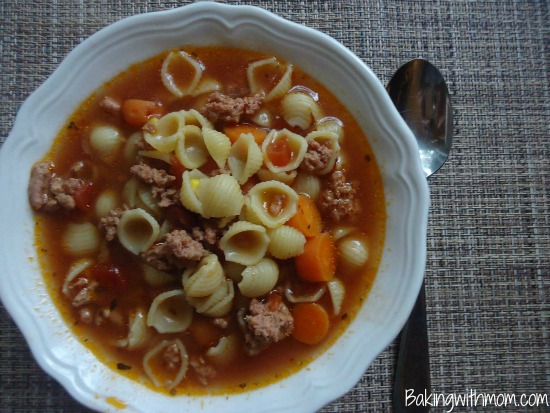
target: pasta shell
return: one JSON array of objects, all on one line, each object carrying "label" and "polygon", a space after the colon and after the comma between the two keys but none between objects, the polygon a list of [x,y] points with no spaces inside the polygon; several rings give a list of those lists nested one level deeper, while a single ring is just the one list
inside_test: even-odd
[{"label": "pasta shell", "polygon": [[149,285],[153,287],[159,287],[170,283],[174,281],[175,277],[171,274],[158,270],[148,265],[143,265],[143,274],[145,282]]},{"label": "pasta shell", "polygon": [[337,242],[337,249],[341,258],[347,263],[353,265],[351,266],[359,267],[363,266],[367,261],[369,256],[369,251],[366,239],[362,237],[348,236],[341,239]]},{"label": "pasta shell", "polygon": [[165,153],[157,150],[142,150],[137,153],[137,154],[142,157],[160,160],[168,164],[171,164],[170,154],[169,153]]},{"label": "pasta shell", "polygon": [[[143,362],[143,368],[147,376],[156,387],[164,387],[169,391],[173,389],[182,381],[186,374],[188,367],[188,356],[185,348],[181,340],[177,339],[171,340],[164,340],[158,344],[144,355]],[[177,350],[179,361],[179,368],[173,372],[168,370],[164,367],[163,356],[164,352],[169,348],[175,348]]]},{"label": "pasta shell", "polygon": [[196,268],[187,270],[183,273],[182,282],[186,297],[204,297],[212,294],[225,279],[223,270],[217,256],[214,254],[210,254],[202,259]]},{"label": "pasta shell", "polygon": [[158,206],[157,201],[153,196],[151,186],[142,183],[138,185],[138,192],[137,190],[138,197],[136,200],[136,206],[146,211],[155,217],[159,217],[161,214],[161,208]]},{"label": "pasta shell", "polygon": [[225,365],[229,363],[234,360],[237,356],[239,352],[240,347],[240,343],[238,338],[235,334],[227,336],[222,337],[214,347],[210,347],[207,351],[206,354],[209,359],[217,365]]},{"label": "pasta shell", "polygon": [[296,177],[292,184],[292,188],[299,194],[303,194],[308,195],[311,199],[315,200],[319,197],[321,190],[321,183],[320,178],[314,175],[307,173],[303,172],[299,172]]},{"label": "pasta shell", "polygon": [[183,135],[183,129],[185,125],[184,111],[180,111],[178,112],[171,112],[159,119],[153,118],[143,127],[143,134],[145,141],[151,145],[155,149],[164,153],[170,153],[174,151],[179,140]]},{"label": "pasta shell", "polygon": [[269,238],[264,227],[244,221],[239,221],[231,225],[220,241],[220,248],[223,252],[226,260],[238,263],[244,265],[255,265],[265,256],[269,242]]},{"label": "pasta shell", "polygon": [[193,125],[201,128],[202,129],[206,128],[213,129],[214,127],[210,121],[195,109],[191,109],[187,111],[182,111],[184,119],[186,125]]},{"label": "pasta shell", "polygon": [[198,96],[202,94],[208,93],[221,90],[221,84],[217,80],[210,78],[202,78],[196,87],[191,94],[194,97]]},{"label": "pasta shell", "polygon": [[257,184],[251,188],[247,196],[250,202],[249,207],[262,223],[265,227],[274,228],[283,224],[296,213],[296,205],[298,198],[297,193],[287,185],[277,181],[265,181]]},{"label": "pasta shell", "polygon": [[271,128],[271,127],[273,120],[273,114],[268,109],[262,108],[253,116],[252,120],[255,124],[262,127]]},{"label": "pasta shell", "polygon": [[311,110],[312,105],[316,103],[311,96],[305,93],[298,92],[286,94],[281,103],[281,106],[283,117],[290,126],[298,127],[304,130],[309,128],[311,125],[313,120],[312,109]]},{"label": "pasta shell", "polygon": [[129,325],[129,331],[127,341],[128,341],[127,346],[129,350],[133,350],[138,348],[142,346],[146,343],[150,336],[150,332],[148,327],[146,323],[146,314],[144,310],[139,308],[130,316]]},{"label": "pasta shell", "polygon": [[248,133],[249,134],[241,134],[237,140],[231,147],[228,159],[228,164],[232,174],[242,186],[248,179],[258,171],[262,165],[263,161],[262,151],[255,141],[253,135]]},{"label": "pasta shell", "polygon": [[[290,64],[285,67],[273,57],[254,62],[247,67],[247,78],[251,92],[254,94],[263,91],[266,95],[264,99],[266,102],[280,98],[290,89],[292,81],[292,74],[293,68]],[[265,84],[264,79],[269,79],[278,78],[280,75],[280,78],[275,85]]]},{"label": "pasta shell", "polygon": [[193,311],[191,307],[185,299],[183,290],[171,290],[160,294],[154,299],[150,307],[147,318],[147,325],[154,328],[160,333],[175,333],[185,331],[191,323],[193,315]]},{"label": "pasta shell", "polygon": [[326,290],[326,286],[322,285],[314,292],[309,294],[299,295],[295,294],[288,282],[285,288],[285,296],[288,301],[293,303],[312,302],[317,302],[324,294]]},{"label": "pasta shell", "polygon": [[226,174],[222,174],[210,178],[205,181],[197,191],[198,196],[202,205],[201,213],[203,217],[208,218],[214,217],[219,218],[230,216],[236,216],[240,213],[244,200],[239,183],[233,176]]},{"label": "pasta shell", "polygon": [[98,126],[91,130],[89,139],[91,147],[98,157],[108,164],[112,164],[116,159],[118,153],[122,147],[124,142],[124,137],[118,129],[112,126]]},{"label": "pasta shell", "polygon": [[77,277],[93,263],[90,259],[81,259],[72,264],[66,277],[63,284],[62,289],[63,294],[68,297],[70,296],[70,285],[75,278]]},{"label": "pasta shell", "polygon": [[343,138],[344,134],[344,126],[341,120],[335,117],[331,117],[327,116],[320,119],[317,124],[316,130],[320,131],[324,131],[334,133],[337,137],[339,142],[341,142]]},{"label": "pasta shell", "polygon": [[106,189],[96,198],[94,206],[94,211],[97,218],[102,218],[108,215],[110,211],[118,207],[121,203],[120,196],[118,192],[112,189]]},{"label": "pasta shell", "polygon": [[214,129],[204,128],[202,132],[203,134],[204,142],[208,151],[210,155],[215,161],[219,168],[223,168],[229,156],[231,148],[231,141],[225,134]]},{"label": "pasta shell", "polygon": [[291,185],[297,175],[297,171],[295,170],[283,172],[279,172],[275,173],[265,168],[261,168],[257,173],[258,178],[262,181],[266,181],[275,180],[286,184]]},{"label": "pasta shell", "polygon": [[[265,165],[271,171],[275,173],[290,171],[298,168],[298,167],[304,158],[307,150],[307,142],[305,138],[286,129],[281,130],[271,130],[264,140],[261,148]],[[288,145],[290,149],[290,161],[285,165],[274,165],[269,155],[273,148],[282,144]]]},{"label": "pasta shell", "polygon": [[208,177],[203,173],[196,169],[184,172],[182,176],[182,185],[180,191],[180,200],[183,206],[193,212],[198,213],[202,213],[202,203],[197,195],[198,189],[207,181]]},{"label": "pasta shell", "polygon": [[137,146],[137,142],[141,140],[143,136],[141,131],[134,133],[127,139],[123,149],[123,154],[126,161],[130,163],[134,163],[138,154],[139,150]]},{"label": "pasta shell", "polygon": [[183,129],[182,134],[177,143],[175,153],[180,163],[188,169],[193,169],[198,168],[208,161],[208,151],[203,138],[201,129],[197,126],[193,125],[186,125]]},{"label": "pasta shell", "polygon": [[246,297],[259,297],[268,293],[274,288],[278,280],[279,274],[279,270],[276,262],[269,258],[263,258],[258,264],[251,266],[247,266],[246,268],[242,273],[242,279],[238,286],[242,295]]},{"label": "pasta shell", "polygon": [[270,240],[268,251],[274,257],[280,259],[286,259],[300,255],[304,252],[304,247],[306,240],[304,235],[298,229],[285,225],[283,225],[269,231],[268,233]]},{"label": "pasta shell", "polygon": [[333,280],[328,282],[327,284],[331,298],[333,309],[334,315],[338,315],[340,313],[345,295],[345,287],[341,280],[334,278]]},{"label": "pasta shell", "polygon": [[96,226],[89,222],[84,223],[69,223],[62,238],[62,246],[64,251],[74,256],[82,256],[91,255],[97,252],[100,246],[100,238],[98,230]]},{"label": "pasta shell", "polygon": [[237,283],[241,281],[242,279],[242,273],[246,267],[244,265],[229,261],[225,261],[224,265],[223,263],[223,268],[225,276]]},{"label": "pasta shell", "polygon": [[193,297],[188,298],[189,303],[194,307],[198,313],[213,317],[220,317],[226,315],[231,309],[234,297],[234,291],[233,282],[230,280],[225,280],[210,296],[197,298]]},{"label": "pasta shell", "polygon": [[136,201],[138,197],[138,188],[140,184],[136,177],[131,177],[126,183],[123,188],[122,193],[122,197],[123,201],[128,207],[132,208],[136,208]]},{"label": "pasta shell", "polygon": [[[164,86],[173,94],[178,97],[182,97],[192,94],[201,79],[203,69],[200,63],[184,51],[179,51],[175,52],[171,52],[164,60],[161,69],[161,79]],[[176,73],[185,73],[186,77],[182,79],[178,79]]]},{"label": "pasta shell", "polygon": [[120,242],[126,249],[136,255],[146,250],[157,240],[160,228],[158,223],[152,216],[142,209],[137,208],[124,211],[119,221],[117,234]]}]

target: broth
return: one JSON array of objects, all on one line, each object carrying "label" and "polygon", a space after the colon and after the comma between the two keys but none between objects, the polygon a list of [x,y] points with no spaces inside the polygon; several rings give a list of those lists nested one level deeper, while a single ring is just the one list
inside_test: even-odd
[{"label": "broth", "polygon": [[[176,386],[159,386],[158,391],[169,391],[173,394],[191,394],[245,391],[274,382],[302,368],[334,342],[350,323],[367,295],[377,272],[384,242],[386,213],[382,182],[373,152],[357,123],[343,105],[323,86],[298,68],[293,66],[291,91],[314,91],[325,119],[337,118],[343,126],[344,137],[339,139],[340,161],[345,169],[347,181],[352,182],[359,211],[336,220],[329,210],[320,208],[325,234],[351,230],[349,237],[358,237],[368,249],[368,261],[359,267],[346,263],[345,253],[336,249],[336,277],[345,288],[345,296],[339,314],[334,314],[332,296],[328,289],[317,301],[329,315],[329,331],[319,343],[312,345],[301,343],[290,335],[254,355],[248,355],[242,329],[236,319],[239,308],[249,309],[251,298],[241,295],[238,282],[230,281],[235,294],[229,313],[221,317],[228,326],[213,323],[220,318],[194,312],[192,324],[180,332],[159,333],[155,327],[147,327],[148,338],[144,344],[129,350],[128,338],[130,325],[140,311],[147,314],[155,297],[164,292],[182,289],[183,267],[162,271],[174,275],[163,286],[146,280],[143,260],[123,246],[118,240],[104,241],[91,253],[77,254],[63,247],[70,224],[92,222],[96,227],[100,221],[97,211],[98,196],[108,190],[117,194],[117,207],[122,204],[124,191],[132,177],[129,168],[139,160],[129,160],[123,156],[133,133],[142,133],[141,128],[130,125],[119,111],[106,111],[103,103],[106,96],[117,102],[138,99],[160,103],[165,114],[203,108],[212,93],[175,97],[162,82],[162,66],[169,51],[130,68],[107,83],[79,107],[59,134],[45,160],[55,163],[55,176],[67,177],[74,173],[75,161],[84,161],[89,170],[84,180],[93,182],[84,208],[66,211],[36,213],[37,245],[45,278],[55,303],[75,333],[104,363],[126,375],[153,387],[143,366],[144,355],[163,340],[181,340],[189,357],[198,367],[189,366],[183,380]],[[204,69],[202,77],[219,81],[222,92],[239,96],[251,96],[247,72],[248,65],[270,57],[252,51],[220,47],[184,47],[186,54],[200,63]],[[278,295],[291,314],[295,305],[281,292],[291,284],[294,295],[310,295],[327,286],[325,282],[310,282],[299,279],[293,258],[273,260],[280,271],[275,288],[280,292],[263,294],[257,299],[265,302]],[[116,153],[115,161],[108,163],[99,156],[90,141],[90,136],[98,125],[106,125],[119,131],[124,144]],[[261,109],[271,114],[270,126],[260,125],[265,130],[287,130],[304,138],[319,125],[314,121],[305,129],[290,125],[281,112],[281,97],[261,104]],[[158,209],[155,219],[161,223],[169,220],[173,229],[185,229],[190,233],[193,225],[182,224],[186,219],[199,224],[207,221],[180,205]],[[205,353],[223,337],[233,336],[237,349],[228,362],[216,363]],[[82,306],[74,306],[76,284],[81,278],[98,283],[92,291],[93,301]],[[165,170],[176,175],[176,185],[180,185],[180,176],[187,168],[143,156],[140,160],[159,170]],[[91,259],[91,265],[67,284],[66,277],[73,265],[81,259]],[[208,175],[218,167],[210,158],[197,169]],[[140,221],[131,225],[137,236],[153,232]],[[279,65],[273,77],[261,83],[270,87],[284,76]],[[227,262],[220,250],[215,249],[218,260],[224,267],[224,278],[229,280]],[[332,173],[317,176],[322,189],[326,191]],[[246,199],[245,187],[260,182],[255,173],[241,188]],[[240,242],[242,248],[247,249],[253,237],[245,236]],[[229,122],[219,121],[212,124],[221,132]],[[245,115],[241,123],[254,124],[252,115]],[[189,82],[189,73],[181,74],[180,83]],[[163,368],[156,358],[151,368],[158,370]],[[192,185],[204,185],[205,180],[190,180]],[[222,225],[222,219],[212,218],[207,222]],[[216,376],[199,371],[211,367]],[[176,76],[188,66],[180,66],[172,76]],[[83,316],[83,307],[91,310]],[[284,197],[283,208],[290,201]],[[277,59],[282,68],[287,64]],[[277,204],[271,200],[265,204]]]}]

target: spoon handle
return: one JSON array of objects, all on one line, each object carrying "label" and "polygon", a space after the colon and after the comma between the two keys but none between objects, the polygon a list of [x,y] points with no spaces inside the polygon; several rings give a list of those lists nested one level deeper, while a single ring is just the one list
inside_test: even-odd
[{"label": "spoon handle", "polygon": [[431,394],[430,371],[426,317],[425,288],[423,281],[419,295],[407,322],[401,332],[393,399],[394,412],[399,413],[428,412],[430,407],[421,405],[417,407],[417,400],[424,400]]}]

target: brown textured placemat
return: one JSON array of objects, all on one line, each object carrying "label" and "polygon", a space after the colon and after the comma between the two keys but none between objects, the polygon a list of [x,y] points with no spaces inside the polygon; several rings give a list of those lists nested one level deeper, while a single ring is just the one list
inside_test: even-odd
[{"label": "brown textured placemat", "polygon": [[[548,1],[455,0],[451,1],[305,1],[291,0],[229,2],[259,5],[286,18],[320,30],[336,38],[362,58],[386,84],[395,68],[411,58],[424,57],[436,64],[449,82],[455,114],[455,137],[452,155],[442,170],[429,179],[432,201],[428,232],[427,291],[429,333],[433,392],[460,393],[473,389],[479,392],[528,394],[550,392],[550,167],[550,108],[549,67],[550,21]],[[106,25],[131,14],[172,8],[189,2],[91,0],[87,1],[5,0],[0,4],[1,26],[0,51],[0,143],[9,135],[18,108],[28,95],[50,75],[68,52],[83,39]],[[0,412],[81,412],[86,411],[36,365],[19,331],[0,304]],[[391,396],[398,340],[380,355],[353,390],[321,411],[326,412],[391,411]],[[545,407],[506,407],[507,411],[545,411]],[[453,410],[484,410],[480,406]],[[484,409],[495,412],[494,405]]]}]

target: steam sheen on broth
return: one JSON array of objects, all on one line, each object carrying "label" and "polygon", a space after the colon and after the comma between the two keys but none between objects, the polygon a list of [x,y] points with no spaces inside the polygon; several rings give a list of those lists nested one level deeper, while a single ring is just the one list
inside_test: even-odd
[{"label": "steam sheen on broth", "polygon": [[339,337],[358,311],[377,273],[384,241],[386,215],[381,177],[367,139],[347,109],[323,86],[290,62],[247,50],[222,47],[189,47],[167,52],[131,67],[95,92],[72,115],[44,159],[32,168],[28,197],[36,213],[36,239],[44,275],[54,301],[77,336],[108,366],[153,388],[173,394],[239,392],[272,383],[304,367]]}]

